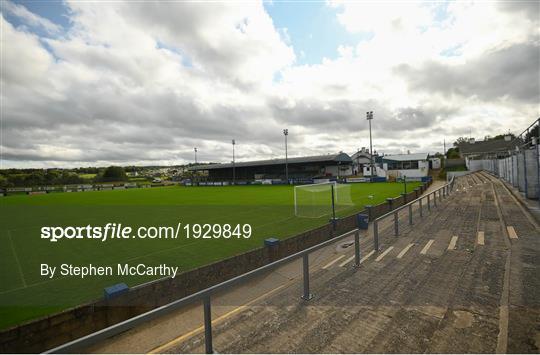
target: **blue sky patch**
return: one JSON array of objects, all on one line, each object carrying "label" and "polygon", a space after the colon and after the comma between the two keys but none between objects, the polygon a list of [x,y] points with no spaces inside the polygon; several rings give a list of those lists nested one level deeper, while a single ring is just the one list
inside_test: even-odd
[{"label": "blue sky patch", "polygon": [[339,45],[349,46],[353,46],[357,45],[359,41],[371,38],[371,34],[351,34],[340,24],[336,16],[338,9],[327,6],[325,2],[264,2],[265,9],[272,18],[275,27],[279,29],[281,34],[286,27],[290,43],[293,47],[297,58],[297,64],[301,65],[306,64],[310,65],[322,63],[323,58],[336,59],[339,55],[337,49]]}]

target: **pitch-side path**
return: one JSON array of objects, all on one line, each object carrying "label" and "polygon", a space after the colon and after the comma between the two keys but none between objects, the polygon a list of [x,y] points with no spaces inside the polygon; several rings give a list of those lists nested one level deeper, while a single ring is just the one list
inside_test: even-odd
[{"label": "pitch-side path", "polygon": [[[316,296],[310,301],[301,300],[301,282],[290,276],[247,303],[237,304],[232,301],[223,305],[226,310],[214,315],[213,339],[215,351],[222,353],[251,353],[286,352],[290,353],[415,352],[447,353],[464,352],[539,352],[540,342],[540,231],[536,222],[502,182],[486,173],[478,173],[457,179],[456,192],[428,212],[424,205],[423,219],[416,208],[413,226],[408,226],[404,215],[400,237],[394,237],[391,221],[380,225],[380,252],[372,252],[371,231],[362,237],[361,268],[353,268],[352,249],[337,245],[311,258],[316,259],[311,274],[311,291]],[[151,349],[156,352],[204,352],[204,338],[196,320],[188,331],[182,332]],[[149,343],[144,338],[145,329],[121,336],[91,351],[126,350],[121,344],[130,341],[129,351],[146,351]],[[176,325],[182,324],[181,318],[176,315]]]}]

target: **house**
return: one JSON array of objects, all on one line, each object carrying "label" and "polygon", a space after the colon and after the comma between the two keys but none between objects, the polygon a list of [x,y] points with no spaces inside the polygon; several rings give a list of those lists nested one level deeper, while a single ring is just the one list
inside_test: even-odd
[{"label": "house", "polygon": [[429,172],[429,157],[428,153],[416,153],[414,154],[386,155],[379,158],[380,164],[382,164],[382,168],[386,171],[388,177],[400,178],[405,177],[412,179],[417,178],[422,178],[428,176]]},{"label": "house", "polygon": [[466,167],[470,170],[471,160],[502,158],[509,156],[510,152],[516,149],[522,142],[520,139],[514,139],[511,135],[507,135],[500,139],[487,139],[483,141],[477,141],[473,138],[471,138],[467,141],[458,144],[460,156],[465,160]]},{"label": "house", "polygon": [[[358,175],[363,174],[364,168],[368,168],[368,172],[369,172],[369,168],[371,161],[371,155],[368,149],[363,147],[351,156],[352,162],[352,170],[353,175]],[[371,175],[370,173],[366,174]],[[374,157],[375,160],[375,154]]]},{"label": "house", "polygon": [[430,157],[429,160],[429,168],[435,170],[436,170],[440,169],[442,165],[441,164],[441,158],[437,157]]}]

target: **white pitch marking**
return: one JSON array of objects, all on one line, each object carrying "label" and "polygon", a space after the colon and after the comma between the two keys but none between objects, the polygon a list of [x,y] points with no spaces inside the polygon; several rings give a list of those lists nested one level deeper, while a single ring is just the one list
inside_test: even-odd
[{"label": "white pitch marking", "polygon": [[398,255],[397,258],[400,259],[405,255],[410,248],[414,246],[414,243],[412,243],[408,244]]},{"label": "white pitch marking", "polygon": [[338,266],[342,267],[345,266],[347,264],[355,258],[354,254],[352,257],[351,255],[351,257],[347,259]]},{"label": "white pitch marking", "polygon": [[12,250],[16,263],[17,264],[20,277],[23,284],[23,288],[25,288],[28,286],[27,285],[21,265],[15,248],[14,243],[12,239],[11,231],[9,229],[8,231],[8,235],[10,242]]},{"label": "white pitch marking", "polygon": [[480,245],[485,245],[485,242],[484,231],[478,231],[477,238],[477,244]]},{"label": "white pitch marking", "polygon": [[518,239],[517,233],[516,232],[513,226],[507,226],[507,228],[508,234],[511,239]]},{"label": "white pitch marking", "polygon": [[345,257],[345,255],[341,255],[324,266],[323,265],[322,269],[327,269],[341,259]]},{"label": "white pitch marking", "polygon": [[379,261],[394,248],[395,247],[391,246],[387,249],[375,259],[375,261]]},{"label": "white pitch marking", "polygon": [[455,250],[457,241],[458,240],[458,236],[453,236],[450,241],[449,245],[447,249],[450,250]]},{"label": "white pitch marking", "polygon": [[373,255],[375,251],[373,250],[365,256],[360,260],[360,263],[362,263]]},{"label": "white pitch marking", "polygon": [[433,244],[434,240],[435,239],[430,239],[426,244],[420,253],[421,254],[425,254],[423,255],[427,254],[428,251],[432,244]]}]

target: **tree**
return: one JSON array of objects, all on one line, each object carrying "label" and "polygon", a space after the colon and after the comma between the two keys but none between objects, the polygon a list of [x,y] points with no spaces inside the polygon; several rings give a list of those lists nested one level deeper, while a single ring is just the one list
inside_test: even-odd
[{"label": "tree", "polygon": [[41,170],[36,170],[31,173],[25,177],[25,185],[30,186],[40,186],[45,184],[46,182],[46,178],[45,173]]},{"label": "tree", "polygon": [[510,136],[512,140],[515,138],[515,135],[511,133],[506,133],[508,134],[500,134],[486,140],[498,140],[505,139],[506,136]]},{"label": "tree", "polygon": [[9,182],[8,178],[7,178],[3,175],[0,174],[0,188],[5,188],[14,186],[13,185],[13,184]]},{"label": "tree", "polygon": [[79,184],[84,182],[85,181],[81,178],[75,173],[68,171],[63,170],[61,178],[62,184]]},{"label": "tree", "polygon": [[[532,137],[539,137],[539,125],[536,125],[536,126],[529,130],[529,131],[525,136],[525,142],[530,142]],[[538,142],[537,143],[538,145]]]},{"label": "tree", "polygon": [[128,179],[124,169],[121,167],[115,166],[111,166],[107,168],[106,168],[103,173],[100,179],[100,180],[104,182],[123,181],[127,181]]},{"label": "tree", "polygon": [[468,138],[464,137],[460,137],[454,142],[454,146],[456,146],[456,147],[463,143],[467,143],[469,140]]},{"label": "tree", "polygon": [[449,148],[446,153],[446,158],[449,159],[459,159],[460,157],[460,155],[459,148],[457,147],[453,148]]}]

